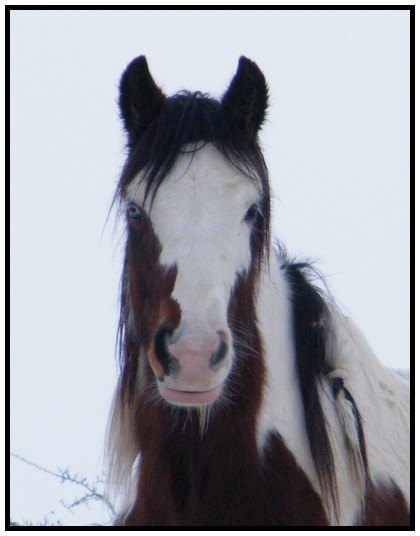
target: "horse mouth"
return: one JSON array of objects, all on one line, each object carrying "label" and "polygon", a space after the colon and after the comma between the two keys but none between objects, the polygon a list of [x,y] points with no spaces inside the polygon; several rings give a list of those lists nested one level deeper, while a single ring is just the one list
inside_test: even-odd
[{"label": "horse mouth", "polygon": [[204,391],[186,391],[171,389],[161,384],[158,384],[158,388],[161,395],[166,401],[172,404],[182,406],[199,406],[208,405],[217,400],[222,390],[222,386],[221,385],[210,390]]}]

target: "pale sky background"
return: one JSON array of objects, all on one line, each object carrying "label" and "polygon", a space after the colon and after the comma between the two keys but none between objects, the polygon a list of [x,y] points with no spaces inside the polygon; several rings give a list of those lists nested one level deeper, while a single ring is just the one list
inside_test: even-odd
[{"label": "pale sky background", "polygon": [[[223,93],[236,70],[238,58],[243,54],[254,60],[264,72],[270,88],[271,108],[261,137],[275,196],[272,229],[294,257],[317,260],[339,305],[356,319],[383,364],[396,368],[409,368],[409,11],[28,11],[11,13],[11,199],[12,203],[11,316],[11,451],[49,469],[66,468],[92,479],[100,470],[107,417],[116,380],[115,339],[118,314],[118,290],[121,265],[121,236],[106,219],[118,176],[124,162],[124,139],[116,107],[118,80],[124,68],[136,55],[145,54],[156,82],[169,94],[184,88],[205,91],[217,97]],[[80,507],[73,516],[58,503],[61,498],[70,503],[80,492],[15,459],[11,460],[11,518],[38,521],[45,515],[71,525],[106,521],[105,511]]]}]

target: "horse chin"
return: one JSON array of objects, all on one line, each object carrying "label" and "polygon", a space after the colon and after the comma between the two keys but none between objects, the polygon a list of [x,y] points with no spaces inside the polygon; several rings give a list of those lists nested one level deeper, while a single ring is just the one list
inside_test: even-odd
[{"label": "horse chin", "polygon": [[185,391],[172,389],[167,387],[160,383],[159,382],[158,387],[160,394],[165,400],[171,404],[184,407],[205,406],[209,405],[216,401],[220,395],[222,390],[222,385],[218,386],[210,390],[202,391]]}]

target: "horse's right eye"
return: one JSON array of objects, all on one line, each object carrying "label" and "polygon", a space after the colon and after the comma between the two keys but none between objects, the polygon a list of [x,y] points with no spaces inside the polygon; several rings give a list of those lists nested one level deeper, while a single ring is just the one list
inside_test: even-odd
[{"label": "horse's right eye", "polygon": [[142,211],[141,210],[138,206],[134,204],[130,204],[127,209],[127,214],[130,219],[132,219],[136,220],[141,219],[142,215]]}]

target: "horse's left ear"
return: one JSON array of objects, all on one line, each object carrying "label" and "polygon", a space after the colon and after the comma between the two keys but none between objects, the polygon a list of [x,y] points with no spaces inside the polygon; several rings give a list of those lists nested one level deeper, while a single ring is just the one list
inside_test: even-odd
[{"label": "horse's left ear", "polygon": [[239,131],[250,141],[255,138],[264,120],[268,101],[268,90],[264,76],[256,64],[248,58],[241,56],[239,62],[237,71],[222,99],[222,108],[229,122],[234,129]]}]

